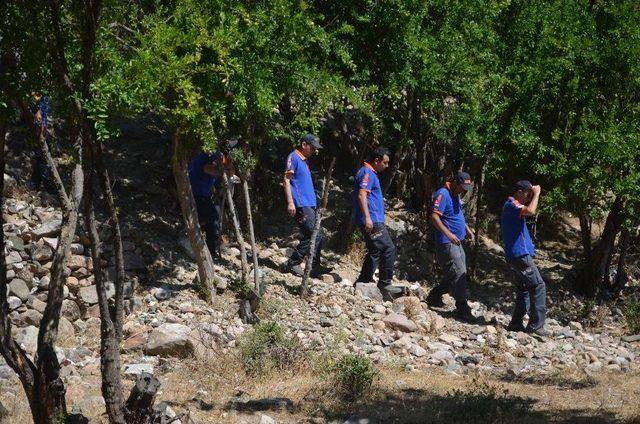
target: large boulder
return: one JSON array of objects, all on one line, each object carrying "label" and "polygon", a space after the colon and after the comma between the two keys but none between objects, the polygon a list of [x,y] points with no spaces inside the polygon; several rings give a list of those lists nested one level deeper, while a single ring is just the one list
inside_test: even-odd
[{"label": "large boulder", "polygon": [[405,332],[413,332],[417,330],[418,326],[412,321],[405,316],[400,314],[392,313],[388,315],[383,319],[386,326],[392,329],[399,330]]},{"label": "large boulder", "polygon": [[[98,303],[98,298],[97,289],[95,285],[85,287],[81,287],[78,291],[78,297],[85,303],[89,305],[93,305]],[[108,299],[112,298],[115,294],[115,287],[113,283],[107,282],[105,284]]]},{"label": "large boulder", "polygon": [[65,299],[62,304],[62,308],[61,310],[62,316],[73,322],[80,318],[81,318],[81,311],[77,303],[70,299]]},{"label": "large boulder", "polygon": [[84,256],[80,255],[69,255],[66,264],[72,271],[76,270],[80,268],[84,268],[90,271],[93,269],[93,265],[91,257]]},{"label": "large boulder", "polygon": [[384,300],[382,294],[379,289],[375,283],[356,283],[355,288],[355,294],[359,296],[376,300],[380,301]]},{"label": "large boulder", "polygon": [[145,349],[148,355],[158,355],[167,356],[186,357],[194,354],[194,345],[189,336],[191,329],[185,325],[172,323],[172,324],[167,323],[155,328],[151,333]]},{"label": "large boulder", "polygon": [[13,279],[9,284],[9,294],[19,298],[21,301],[26,302],[30,294],[30,290],[27,284],[24,280],[18,279]]},{"label": "large boulder", "polygon": [[62,222],[62,219],[54,219],[44,222],[44,224],[29,232],[35,240],[39,239],[42,237],[50,237],[59,235]]},{"label": "large boulder", "polygon": [[17,343],[29,354],[33,355],[37,350],[38,332],[38,328],[34,326],[29,326],[21,328],[17,329],[14,329],[15,333],[14,336]]},{"label": "large boulder", "polygon": [[47,262],[53,258],[53,250],[51,246],[47,244],[38,244],[33,246],[31,250],[31,255],[32,259],[41,262]]},{"label": "large boulder", "polygon": [[20,318],[25,324],[35,326],[39,326],[41,320],[43,316],[43,314],[35,310],[31,309],[29,309],[20,315]]}]

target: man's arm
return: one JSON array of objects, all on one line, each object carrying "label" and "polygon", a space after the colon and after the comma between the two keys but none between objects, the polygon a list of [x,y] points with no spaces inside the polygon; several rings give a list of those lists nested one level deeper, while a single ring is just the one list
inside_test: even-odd
[{"label": "man's arm", "polygon": [[465,222],[465,226],[467,235],[468,235],[470,240],[473,241],[475,238],[475,233],[473,229]]},{"label": "man's arm", "polygon": [[291,185],[290,180],[292,173],[286,172],[284,176],[284,180],[283,183],[285,195],[287,203],[287,211],[289,215],[294,216],[296,212],[296,210],[291,191]]},{"label": "man's arm", "polygon": [[431,221],[435,228],[447,237],[453,244],[459,245],[460,241],[444,224],[441,219],[439,214],[435,212],[432,212],[430,217]]},{"label": "man's arm", "polygon": [[541,188],[538,184],[532,187],[533,197],[530,203],[521,209],[520,216],[532,216],[536,214],[539,201],[540,191],[541,193]]},{"label": "man's arm", "polygon": [[366,189],[359,189],[358,196],[358,203],[361,210],[365,219],[365,229],[368,233],[373,227],[373,223],[370,216],[367,200],[367,198],[369,191]]}]

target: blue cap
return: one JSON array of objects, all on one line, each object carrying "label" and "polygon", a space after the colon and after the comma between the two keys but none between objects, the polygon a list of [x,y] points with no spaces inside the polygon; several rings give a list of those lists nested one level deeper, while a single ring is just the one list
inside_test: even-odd
[{"label": "blue cap", "polygon": [[456,174],[455,178],[455,182],[460,186],[466,191],[470,191],[472,188],[472,184],[470,175],[466,172],[460,171]]},{"label": "blue cap", "polygon": [[308,133],[302,137],[300,141],[311,145],[315,148],[318,149],[322,149],[322,145],[320,143],[318,138],[314,135],[310,133]]}]

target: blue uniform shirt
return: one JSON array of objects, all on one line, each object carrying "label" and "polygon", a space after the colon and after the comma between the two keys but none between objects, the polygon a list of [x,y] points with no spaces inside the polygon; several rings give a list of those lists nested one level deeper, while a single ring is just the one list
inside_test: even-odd
[{"label": "blue uniform shirt", "polygon": [[[461,199],[451,192],[450,183],[448,182],[441,188],[434,193],[432,201],[431,211],[439,215],[441,220],[446,228],[450,231],[462,242],[466,236],[466,223]],[[434,241],[438,244],[446,244],[451,242],[446,236],[435,228],[434,235]]]},{"label": "blue uniform shirt", "polygon": [[205,173],[203,167],[207,164],[212,164],[222,156],[224,161],[224,155],[220,152],[208,153],[200,152],[191,162],[188,168],[188,172],[193,195],[196,197],[206,197],[210,196],[212,187],[213,187],[218,177]]},{"label": "blue uniform shirt", "polygon": [[[50,111],[50,97],[47,95],[43,95],[36,103],[36,109],[40,111],[40,115],[41,121],[44,127],[47,127],[48,123],[48,115]],[[36,124],[40,124],[40,122],[35,122]]]},{"label": "blue uniform shirt", "polygon": [[290,176],[291,192],[294,203],[296,208],[307,207],[317,207],[317,200],[311,173],[306,157],[296,149],[287,157],[285,173]]},{"label": "blue uniform shirt", "polygon": [[363,189],[368,192],[367,199],[367,203],[369,214],[373,224],[384,223],[385,213],[383,196],[379,179],[376,172],[366,161],[364,165],[357,173],[355,179],[353,197],[353,204],[355,212],[355,220],[358,225],[365,225],[365,217],[361,209],[358,199],[359,190]]},{"label": "blue uniform shirt", "polygon": [[509,197],[503,207],[501,218],[501,222],[505,256],[508,258],[520,257],[526,255],[535,256],[535,250],[534,244],[530,236],[523,211],[524,206],[512,197]]}]

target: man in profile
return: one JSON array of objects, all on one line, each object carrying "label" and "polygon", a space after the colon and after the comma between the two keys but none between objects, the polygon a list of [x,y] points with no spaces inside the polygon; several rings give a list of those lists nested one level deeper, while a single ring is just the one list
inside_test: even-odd
[{"label": "man in profile", "polygon": [[445,306],[442,297],[445,293],[449,293],[455,298],[456,314],[459,319],[475,324],[479,319],[474,316],[467,301],[466,256],[464,249],[464,243],[467,237],[472,241],[475,235],[466,222],[461,198],[473,187],[469,173],[459,171],[451,181],[447,181],[444,186],[435,192],[432,200],[430,220],[434,228],[434,242],[437,260],[443,272],[443,277],[439,284],[431,290],[427,298],[427,305],[434,307]]},{"label": "man in profile", "polygon": [[403,288],[392,285],[396,248],[385,225],[385,214],[384,199],[378,175],[389,167],[389,151],[384,147],[380,146],[371,153],[356,175],[353,194],[353,205],[355,213],[355,220],[363,234],[367,249],[361,271],[355,283],[368,283],[372,281],[375,270],[379,267],[379,280],[377,285],[381,292],[385,301],[391,301],[404,294]]},{"label": "man in profile", "polygon": [[[524,331],[542,336],[549,336],[550,334],[544,327],[546,316],[546,285],[533,259],[535,255],[535,247],[526,224],[526,217],[536,215],[541,189],[538,185],[532,185],[528,180],[521,180],[516,183],[512,194],[503,205],[501,220],[504,248],[506,259],[515,273],[516,277],[515,287],[516,291],[516,297],[514,311],[510,323],[506,329],[510,331]],[[523,318],[528,312],[529,318],[527,326],[523,326]]]},{"label": "man in profile", "polygon": [[212,258],[220,258],[221,219],[222,213],[221,204],[213,200],[212,192],[218,181],[222,176],[222,172],[226,170],[232,183],[238,183],[239,179],[235,174],[234,166],[229,153],[239,142],[235,139],[231,139],[224,142],[221,149],[212,153],[200,152],[190,163],[188,169],[189,179],[197,210],[199,222],[203,226],[206,237],[206,243]]},{"label": "man in profile", "polygon": [[[299,242],[285,265],[285,270],[301,277],[304,272],[301,265],[305,257],[310,253],[311,241],[316,219],[317,198],[308,160],[323,148],[317,137],[312,134],[306,134],[299,140],[299,144],[287,157],[283,183],[288,214],[295,218],[299,231]],[[315,249],[310,276],[315,278],[330,271],[328,268],[322,267],[320,263],[323,238],[322,227],[315,238]]]}]

